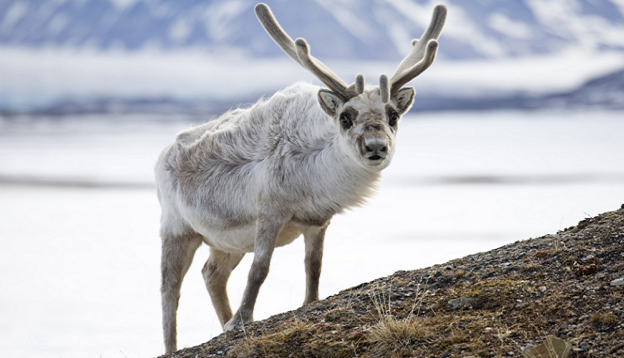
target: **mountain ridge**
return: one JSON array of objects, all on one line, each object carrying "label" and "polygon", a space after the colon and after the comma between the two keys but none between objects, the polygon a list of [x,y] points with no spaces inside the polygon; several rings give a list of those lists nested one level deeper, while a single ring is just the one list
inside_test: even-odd
[{"label": "mountain ridge", "polygon": [[[590,80],[573,90],[537,95],[522,93],[502,93],[498,98],[487,95],[475,97],[446,96],[439,93],[418,95],[411,112],[438,111],[520,109],[524,110],[545,109],[583,109],[624,110],[624,69],[616,71]],[[21,114],[61,116],[65,115],[129,113],[143,114],[150,113],[163,113],[193,115],[218,115],[232,108],[243,107],[255,102],[261,95],[249,94],[241,98],[231,99],[179,100],[169,97],[120,98],[116,97],[100,97],[82,100],[68,99],[45,106],[18,111],[0,109],[0,115],[16,115]]]},{"label": "mountain ridge", "polygon": [[[428,22],[435,4],[443,2],[449,9],[449,18],[441,40],[440,57],[446,59],[464,59],[526,56],[557,52],[574,46],[599,51],[607,50],[624,51],[624,3],[619,0],[577,0],[568,6],[556,0],[544,2],[529,0],[470,2],[455,0],[399,0],[356,1],[301,0],[295,5],[287,0],[265,0],[292,38],[305,37],[310,43],[316,56],[327,58],[356,58],[366,60],[397,60],[409,51],[410,40],[421,35]],[[274,57],[280,55],[280,51],[263,32],[253,13],[254,0],[175,1],[171,0],[8,0],[0,3],[0,46],[95,48],[102,51],[119,49],[131,51],[154,47],[170,51],[188,48],[201,48],[210,51],[238,51],[252,57]]]}]

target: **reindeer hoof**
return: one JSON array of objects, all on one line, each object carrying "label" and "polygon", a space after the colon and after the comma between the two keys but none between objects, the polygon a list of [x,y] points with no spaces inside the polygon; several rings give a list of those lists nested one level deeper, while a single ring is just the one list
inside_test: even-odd
[{"label": "reindeer hoof", "polygon": [[224,332],[228,332],[233,331],[240,328],[241,327],[243,323],[240,317],[240,315],[236,315],[230,319],[224,326]]}]

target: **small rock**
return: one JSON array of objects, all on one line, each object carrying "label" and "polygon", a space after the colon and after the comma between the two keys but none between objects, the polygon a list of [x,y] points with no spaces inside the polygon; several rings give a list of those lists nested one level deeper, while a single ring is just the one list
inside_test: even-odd
[{"label": "small rock", "polygon": [[623,278],[619,278],[612,281],[611,281],[610,285],[613,286],[624,286],[624,276]]},{"label": "small rock", "polygon": [[620,263],[615,265],[611,268],[611,271],[618,271],[623,268],[624,268],[624,263]]},{"label": "small rock", "polygon": [[587,343],[586,342],[582,342],[579,346],[579,348],[583,351],[587,351],[588,349],[589,348]]},{"label": "small rock", "polygon": [[468,308],[472,307],[475,308],[479,308],[481,305],[480,300],[470,297],[461,297],[453,299],[452,299],[448,301],[448,303],[453,309]]},{"label": "small rock", "polygon": [[591,275],[597,272],[597,266],[594,264],[590,264],[592,265],[584,266],[580,266],[576,271],[576,275],[578,276],[582,276]]}]

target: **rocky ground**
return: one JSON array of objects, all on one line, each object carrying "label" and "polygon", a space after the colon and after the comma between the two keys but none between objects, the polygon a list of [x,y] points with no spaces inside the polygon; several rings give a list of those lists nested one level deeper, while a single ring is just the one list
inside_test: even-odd
[{"label": "rocky ground", "polygon": [[621,209],[581,221],[578,225],[554,234],[513,243],[491,251],[472,255],[428,268],[412,271],[402,271],[350,289],[308,306],[247,325],[243,329],[221,335],[204,344],[176,352],[175,358],[211,357],[520,357],[524,356],[557,357],[535,353],[541,342],[556,336],[569,344],[569,357],[624,357],[624,264],[624,204]]}]

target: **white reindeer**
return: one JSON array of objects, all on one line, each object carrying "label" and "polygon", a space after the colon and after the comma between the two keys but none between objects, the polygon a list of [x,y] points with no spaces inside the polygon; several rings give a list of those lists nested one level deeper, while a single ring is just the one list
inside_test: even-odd
[{"label": "white reindeer", "polygon": [[[278,92],[267,100],[261,100],[250,108],[232,110],[209,122],[178,134],[174,143],[163,150],[156,165],[158,196],[162,210],[161,224],[162,252],[162,302],[164,338],[167,355],[176,350],[176,315],[182,282],[197,249],[203,242],[210,246],[210,255],[202,271],[206,286],[219,319],[226,332],[253,320],[253,310],[260,287],[267,276],[274,247],[289,244],[303,233],[305,244],[306,293],[303,305],[317,300],[325,232],[333,216],[348,208],[362,204],[373,191],[383,169],[389,165],[395,150],[395,140],[399,118],[411,107],[415,93],[413,87],[402,87],[430,66],[434,60],[438,45],[437,41],[446,18],[446,8],[439,4],[434,10],[431,22],[421,39],[412,41],[413,48],[391,78],[381,74],[379,86],[364,86],[364,76],[358,73],[355,83],[348,86],[320,61],[310,55],[308,45],[304,39],[292,40],[279,25],[267,5],[259,3],[255,9],[257,16],[267,32],[285,52],[330,89],[325,89],[309,84],[299,83]],[[245,254],[253,251],[254,257],[240,307],[233,316],[226,290],[228,278]]]}]

